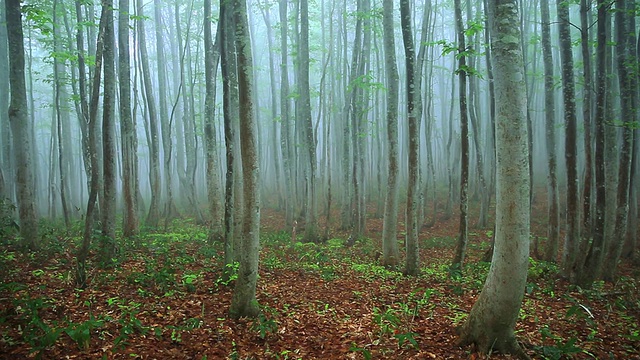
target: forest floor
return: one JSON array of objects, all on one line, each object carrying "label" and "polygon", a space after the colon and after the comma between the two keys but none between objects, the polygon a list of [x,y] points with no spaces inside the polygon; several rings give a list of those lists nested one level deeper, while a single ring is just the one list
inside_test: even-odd
[{"label": "forest floor", "polygon": [[[489,246],[491,230],[471,230],[467,264],[463,272],[449,271],[457,232],[457,217],[440,221],[420,233],[422,275],[407,278],[400,272],[379,267],[381,219],[370,218],[367,223],[367,237],[349,248],[343,245],[346,235],[335,230],[325,244],[293,243],[289,232],[281,231],[282,214],[266,209],[262,212],[261,261],[257,297],[263,312],[257,319],[234,321],[227,316],[234,284],[222,280],[222,244],[207,244],[207,230],[188,221],[174,221],[167,231],[145,231],[138,239],[120,242],[120,256],[109,269],[100,269],[96,263],[90,263],[89,286],[82,290],[74,287],[75,251],[81,235],[81,223],[67,231],[52,227],[45,229],[45,250],[38,254],[22,254],[9,245],[0,246],[0,359],[27,358],[64,359],[481,359],[470,347],[457,347],[456,327],[464,321],[482,287],[489,265],[479,260]],[[592,289],[579,289],[558,278],[556,264],[531,259],[525,297],[515,333],[530,357],[546,359],[640,359],[640,268],[624,264],[617,283],[596,283]],[[534,232],[544,229],[542,223],[533,223]],[[512,357],[494,354],[490,358],[503,359]]]}]

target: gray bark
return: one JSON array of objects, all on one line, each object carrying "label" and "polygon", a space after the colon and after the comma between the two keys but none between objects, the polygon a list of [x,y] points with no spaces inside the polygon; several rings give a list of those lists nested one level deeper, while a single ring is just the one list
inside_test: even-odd
[{"label": "gray bark", "polygon": [[518,344],[515,338],[514,330],[524,293],[527,275],[530,225],[529,189],[530,185],[528,155],[527,128],[527,106],[522,53],[518,23],[518,8],[515,0],[489,0],[489,7],[492,55],[495,72],[495,90],[497,111],[496,126],[497,163],[496,186],[496,234],[494,253],[487,280],[462,329],[460,343],[464,345],[475,343],[482,354],[497,351],[514,353],[522,357],[527,357]]}]

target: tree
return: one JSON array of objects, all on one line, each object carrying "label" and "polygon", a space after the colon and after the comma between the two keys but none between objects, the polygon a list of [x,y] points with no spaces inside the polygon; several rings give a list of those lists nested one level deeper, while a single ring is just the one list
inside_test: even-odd
[{"label": "tree", "polygon": [[20,231],[23,246],[28,249],[35,250],[38,246],[38,222],[33,185],[32,151],[29,119],[27,109],[27,99],[25,79],[25,57],[20,0],[5,0],[6,12],[6,22],[9,56],[9,77],[11,98],[9,108],[9,118],[13,139],[13,152],[15,156],[16,171],[15,178],[17,197],[17,206],[19,211]]},{"label": "tree", "polygon": [[318,242],[318,233],[316,217],[317,210],[316,201],[316,145],[314,133],[312,125],[309,80],[309,31],[308,0],[300,0],[300,36],[298,56],[299,78],[300,95],[299,99],[300,115],[300,127],[302,130],[302,145],[307,164],[304,166],[305,170],[306,199],[305,203],[306,207],[305,212],[305,229],[304,240],[308,242]]},{"label": "tree", "polygon": [[159,223],[160,213],[160,200],[161,196],[159,147],[158,128],[158,119],[152,83],[147,50],[146,39],[145,21],[142,0],[137,0],[136,7],[138,38],[138,42],[140,53],[140,59],[142,70],[142,79],[146,96],[146,106],[148,113],[149,138],[150,166],[149,180],[151,189],[151,198],[146,223],[151,227],[157,227]]},{"label": "tree", "polygon": [[[460,0],[454,1],[458,47],[458,53],[456,56],[458,60],[458,68],[456,69],[459,79],[459,106],[461,130],[461,166],[460,189],[460,206],[459,235],[454,257],[452,267],[462,268],[464,261],[468,240],[468,189],[469,167],[468,111],[467,100],[467,75],[465,35]],[[477,170],[482,172],[482,169]]]},{"label": "tree", "polygon": [[238,273],[230,310],[231,315],[235,318],[257,316],[260,310],[256,298],[256,285],[258,276],[260,203],[258,187],[259,182],[258,152],[254,109],[252,67],[252,56],[247,17],[246,0],[235,0],[232,7],[235,23],[235,38],[237,53],[236,57],[238,68],[238,79],[240,107],[240,133],[243,180],[243,195],[244,203],[242,236],[240,246],[240,261]]},{"label": "tree", "polygon": [[414,65],[415,61],[415,49],[413,41],[413,32],[411,22],[411,14],[408,0],[400,0],[401,23],[403,40],[405,53],[407,105],[409,148],[408,163],[409,173],[407,199],[406,222],[406,254],[405,275],[417,275],[419,272],[419,252],[417,220],[418,166],[419,138],[419,120],[416,115],[416,109],[415,92],[416,90],[415,81],[416,83]]},{"label": "tree", "polygon": [[387,79],[387,117],[388,159],[388,174],[382,239],[383,247],[383,266],[396,266],[399,261],[399,256],[397,236],[398,192],[398,106],[399,78],[395,53],[395,41],[393,21],[393,0],[383,0],[383,19],[385,64]]},{"label": "tree", "polygon": [[118,33],[118,46],[119,50],[118,57],[119,88],[120,92],[119,103],[119,113],[121,125],[122,171],[122,193],[124,200],[123,237],[130,237],[137,234],[139,225],[137,196],[138,192],[138,168],[137,145],[137,136],[135,124],[132,118],[131,105],[131,81],[129,43],[129,18],[130,0],[119,0]]},{"label": "tree", "polygon": [[595,212],[592,235],[593,238],[590,245],[577,283],[583,286],[590,286],[600,274],[605,253],[605,220],[606,206],[605,169],[605,127],[607,88],[607,74],[606,70],[607,56],[607,41],[609,30],[610,18],[608,14],[608,4],[603,0],[598,0],[596,65],[597,69],[595,89],[596,93],[595,136],[595,203]]},{"label": "tree", "polygon": [[204,19],[205,66],[205,84],[206,88],[205,103],[205,123],[206,157],[207,189],[211,221],[209,240],[220,239],[222,235],[220,220],[220,213],[219,188],[217,178],[217,173],[219,170],[216,149],[215,116],[215,109],[216,87],[215,83],[220,55],[220,22],[218,22],[218,29],[216,32],[216,39],[215,44],[212,40],[211,27],[211,0],[205,0],[204,7],[205,14]]},{"label": "tree", "polygon": [[[9,97],[9,65],[7,35],[7,30],[6,26],[0,26],[0,145],[0,168],[7,172],[3,176],[4,180],[2,185],[4,189],[4,196],[9,197],[9,194],[14,194],[13,187],[14,181],[9,181],[13,176],[13,172],[9,169],[13,169],[11,154],[11,143],[10,122],[8,117]],[[0,23],[5,25],[5,6],[0,5]]]},{"label": "tree", "polygon": [[562,266],[563,275],[573,280],[576,275],[576,262],[578,258],[580,239],[579,189],[577,167],[577,128],[575,94],[574,66],[572,50],[572,43],[570,31],[569,4],[563,0],[557,0],[557,9],[559,21],[558,26],[559,32],[560,54],[562,73],[562,88],[564,109],[565,137],[565,159],[567,171],[566,217],[567,225],[563,251]]},{"label": "tree", "polygon": [[635,8],[631,5],[635,3],[624,0],[616,0],[616,56],[620,89],[620,104],[621,118],[625,119],[622,128],[622,143],[620,147],[620,161],[618,177],[616,217],[614,235],[608,249],[603,270],[603,278],[608,281],[613,281],[616,274],[619,261],[626,236],[629,208],[629,189],[631,174],[631,166],[634,130],[631,128],[637,119],[638,83],[637,73],[638,69],[638,62],[634,52],[635,34]]},{"label": "tree", "polygon": [[518,8],[516,0],[489,0],[489,11],[491,42],[495,80],[495,90],[497,111],[496,126],[497,165],[496,174],[496,226],[494,254],[486,282],[466,321],[462,326],[459,343],[463,345],[475,343],[481,352],[486,353],[494,350],[511,353],[526,357],[515,338],[514,329],[524,294],[528,266],[530,222],[529,191],[530,186],[527,135],[527,105],[524,81],[524,69],[518,22]]},{"label": "tree", "polygon": [[541,0],[541,23],[543,62],[544,67],[545,107],[545,136],[548,171],[548,212],[549,220],[548,237],[545,255],[546,261],[556,261],[559,243],[559,207],[558,188],[556,171],[557,167],[555,129],[556,126],[555,113],[554,78],[553,57],[551,45],[549,5],[548,0]]},{"label": "tree", "polygon": [[114,108],[115,104],[115,66],[114,62],[115,46],[113,19],[113,0],[105,0],[103,6],[107,8],[107,12],[103,16],[107,16],[104,33],[103,58],[103,69],[104,73],[103,86],[104,90],[103,97],[102,141],[103,149],[103,195],[101,204],[102,228],[101,244],[102,248],[102,261],[109,261],[115,254],[116,249],[115,236],[116,199],[115,132]]}]

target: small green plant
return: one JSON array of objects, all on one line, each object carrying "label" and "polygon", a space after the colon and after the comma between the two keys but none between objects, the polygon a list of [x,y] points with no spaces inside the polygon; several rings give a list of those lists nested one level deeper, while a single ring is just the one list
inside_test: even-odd
[{"label": "small green plant", "polygon": [[72,340],[76,342],[80,350],[85,350],[89,348],[91,333],[92,330],[102,327],[104,322],[101,320],[95,319],[92,315],[90,319],[84,322],[79,324],[71,323],[63,330]]},{"label": "small green plant", "polygon": [[573,354],[583,353],[583,351],[580,347],[576,346],[577,339],[573,337],[566,341],[560,337],[552,333],[550,329],[546,325],[539,330],[543,339],[552,339],[555,344],[551,345],[537,346],[536,349],[544,359],[551,360],[559,360],[566,357],[569,357]]},{"label": "small green plant", "polygon": [[253,321],[251,325],[251,330],[256,331],[261,339],[265,339],[268,334],[277,332],[278,328],[277,324],[275,320],[276,316],[278,315],[278,311],[275,309],[265,305],[260,305],[261,310],[257,317]]},{"label": "small green plant", "polygon": [[188,292],[192,293],[196,291],[196,286],[200,277],[200,274],[195,274],[191,273],[193,274],[184,274],[182,277],[182,285],[186,288]]},{"label": "small green plant", "polygon": [[216,280],[216,285],[221,285],[228,286],[236,280],[238,276],[239,262],[234,262],[230,264],[225,264],[222,277]]},{"label": "small green plant", "polygon": [[354,343],[352,343],[349,350],[350,351],[362,354],[365,360],[370,360],[372,359],[372,355],[370,351],[364,347],[359,347]]}]

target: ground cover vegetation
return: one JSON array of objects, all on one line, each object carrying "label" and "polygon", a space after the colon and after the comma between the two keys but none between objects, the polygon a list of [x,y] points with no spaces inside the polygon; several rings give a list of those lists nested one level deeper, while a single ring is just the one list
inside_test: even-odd
[{"label": "ground cover vegetation", "polygon": [[[317,244],[292,241],[290,232],[279,230],[283,214],[265,209],[261,239],[260,270],[256,295],[262,312],[254,319],[233,320],[228,313],[238,266],[231,265],[232,277],[224,277],[223,242],[208,242],[208,229],[190,220],[176,220],[164,231],[143,229],[138,237],[118,241],[118,253],[107,263],[100,263],[97,246],[90,250],[86,289],[74,286],[75,253],[82,240],[82,223],[63,231],[57,224],[42,222],[44,252],[28,253],[18,252],[12,237],[3,238],[0,260],[0,358],[58,358],[295,359],[333,358],[354,359],[441,359],[484,358],[469,347],[457,347],[457,327],[464,322],[485,281],[490,264],[482,261],[493,235],[490,229],[471,229],[467,265],[462,271],[450,267],[457,231],[455,218],[420,231],[421,273],[415,277],[404,276],[400,269],[385,267],[380,264],[382,220],[373,217],[368,220],[369,233],[352,246],[345,246],[347,235],[336,230],[326,242]],[[613,283],[596,282],[590,289],[582,289],[558,277],[558,266],[531,255],[525,295],[515,331],[529,357],[544,359],[625,359],[640,356],[640,298],[637,267],[622,265],[620,279]],[[512,358],[508,355],[489,354],[487,358]],[[534,228],[543,229],[541,221],[534,221]]]}]

